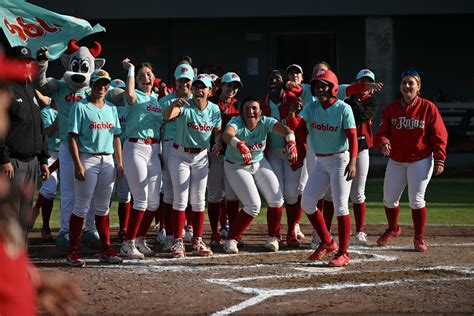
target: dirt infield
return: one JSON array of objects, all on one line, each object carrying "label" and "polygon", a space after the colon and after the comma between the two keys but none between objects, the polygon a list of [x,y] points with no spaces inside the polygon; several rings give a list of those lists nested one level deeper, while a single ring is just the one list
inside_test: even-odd
[{"label": "dirt infield", "polygon": [[[350,246],[351,264],[345,268],[331,268],[326,265],[327,261],[313,263],[305,260],[312,251],[309,246],[311,239],[309,225],[304,225],[303,231],[308,234],[300,250],[293,250],[283,246],[278,253],[268,253],[264,247],[266,226],[254,224],[244,236],[245,246],[238,255],[227,255],[220,248],[213,257],[205,258],[193,257],[190,252],[191,247],[187,244],[188,256],[183,259],[172,259],[169,254],[160,252],[161,248],[154,240],[155,234],[150,239],[151,243],[158,252],[156,257],[141,260],[127,260],[121,265],[106,265],[98,263],[98,255],[90,251],[83,255],[87,262],[86,268],[68,268],[64,262],[64,256],[57,251],[54,245],[40,244],[37,233],[31,234],[30,249],[33,262],[43,269],[49,271],[60,271],[72,277],[81,284],[86,297],[76,305],[81,315],[109,315],[208,314],[223,315],[230,314],[301,314],[332,313],[442,313],[473,314],[474,307],[474,227],[448,226],[428,226],[426,237],[429,247],[428,253],[418,253],[413,251],[412,239],[413,229],[407,226],[402,226],[402,236],[394,240],[388,248],[382,248],[374,245],[377,237],[385,228],[381,226],[367,226],[366,231],[369,236],[369,246],[363,247],[354,245]],[[119,244],[114,242],[113,247],[119,249]]]}]

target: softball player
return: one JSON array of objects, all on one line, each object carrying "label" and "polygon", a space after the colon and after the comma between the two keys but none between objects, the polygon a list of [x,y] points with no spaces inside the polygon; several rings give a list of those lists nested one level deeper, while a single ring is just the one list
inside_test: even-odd
[{"label": "softball player", "polygon": [[149,247],[146,242],[145,236],[152,222],[159,204],[159,200],[161,173],[161,165],[159,157],[160,149],[159,145],[160,129],[162,124],[163,114],[157,100],[157,96],[152,91],[154,77],[152,65],[148,63],[144,63],[139,66],[135,78],[135,67],[127,57],[122,63],[124,68],[128,71],[124,96],[125,114],[127,125],[125,133],[127,139],[124,144],[123,153],[124,167],[133,199],[133,206],[131,210],[126,233],[126,239],[123,243],[120,252],[123,255],[133,259],[143,259],[145,255],[155,255]]},{"label": "softball player", "polygon": [[398,217],[400,210],[399,201],[404,189],[408,185],[409,204],[412,210],[412,217],[414,225],[414,247],[416,251],[424,252],[428,249],[424,239],[424,234],[426,219],[426,203],[424,199],[426,189],[433,173],[439,176],[444,170],[444,164],[446,157],[446,148],[448,135],[444,123],[437,107],[431,102],[420,97],[421,81],[420,75],[415,70],[402,71],[400,87],[401,98],[393,101],[386,106],[382,114],[381,121],[376,139],[377,147],[381,148],[383,154],[389,157],[384,180],[384,201],[385,211],[389,226],[387,230],[377,240],[377,245],[386,246],[391,239],[400,235],[401,231],[398,221]]},{"label": "softball player", "polygon": [[305,124],[309,132],[310,141],[317,157],[315,165],[311,172],[302,197],[302,207],[322,241],[319,246],[309,258],[311,260],[320,260],[326,255],[337,249],[336,242],[330,237],[321,212],[317,207],[318,200],[322,198],[327,189],[331,186],[334,205],[338,221],[339,249],[335,257],[328,262],[330,266],[343,266],[349,263],[348,245],[350,234],[350,219],[348,207],[348,200],[350,188],[350,182],[356,174],[357,142],[356,126],[351,108],[345,103],[337,99],[338,80],[335,74],[329,70],[321,70],[314,74],[310,83],[313,93],[318,100],[303,108],[298,118],[294,117],[294,112],[290,113],[288,123],[290,127],[296,127],[300,124]]},{"label": "softball player", "polygon": [[123,170],[121,152],[121,146],[119,137],[121,130],[115,106],[104,100],[111,81],[108,73],[104,70],[95,70],[91,76],[91,95],[72,106],[69,121],[69,147],[75,166],[75,199],[74,208],[70,218],[70,251],[66,260],[67,264],[77,267],[83,267],[86,263],[79,257],[78,244],[85,216],[89,211],[93,196],[95,200],[95,220],[101,243],[101,248],[100,262],[119,263],[123,261],[110,247],[109,204],[116,174],[112,155],[115,151],[117,162],[117,173],[119,177],[123,175]]},{"label": "softball player", "polygon": [[[228,214],[229,222],[231,224],[239,210],[240,203],[236,195],[230,186],[224,173],[224,161],[225,145],[218,156],[211,155],[209,158],[209,173],[207,186],[208,206],[208,215],[212,233],[211,236],[211,246],[214,247],[220,246],[221,233],[219,233],[219,223],[221,218]],[[218,104],[221,113],[222,125],[225,127],[231,118],[239,115],[238,102],[235,97],[242,85],[240,77],[235,72],[228,72],[222,76],[220,94],[210,98],[211,102]],[[211,145],[215,142],[211,137]]]},{"label": "softball player", "polygon": [[204,256],[212,255],[213,253],[202,240],[203,227],[204,223],[205,195],[208,172],[208,155],[207,151],[211,135],[214,129],[215,144],[212,149],[212,154],[217,155],[221,148],[221,119],[219,106],[207,100],[212,86],[210,78],[204,75],[200,75],[193,80],[192,89],[193,98],[189,101],[182,98],[178,99],[171,104],[164,115],[165,121],[176,119],[176,136],[169,158],[169,171],[171,176],[173,188],[173,205],[172,222],[175,241],[173,248],[173,257],[177,258],[185,256],[184,244],[182,238],[185,219],[185,210],[189,201],[192,207],[192,222],[194,237],[192,242],[193,254]]},{"label": "softball player", "polygon": [[[174,240],[172,225],[173,191],[169,168],[169,157],[176,134],[176,125],[175,120],[171,120],[164,123],[163,128],[163,137],[162,150],[163,164],[162,176],[163,206],[164,224],[166,236],[163,247],[163,251],[171,251]],[[194,76],[193,68],[188,64],[181,64],[176,69],[174,74],[175,80],[175,90],[163,98],[159,100],[159,104],[164,113],[169,108],[171,104],[181,98],[190,101],[192,94],[191,87]]]},{"label": "softball player", "polygon": [[[286,140],[287,156],[294,164],[297,160],[297,153],[294,133],[290,129],[271,117],[263,116],[260,104],[257,99],[248,98],[243,101],[240,116],[231,119],[224,132],[224,139],[229,145],[226,150],[224,168],[228,181],[244,205],[243,211],[239,212],[230,228],[229,237],[224,246],[226,253],[238,253],[238,243],[241,237],[252,221],[260,212],[261,202],[259,190],[267,202],[268,206],[267,214],[282,214],[283,196],[278,180],[269,163],[263,154],[266,146],[267,135],[272,132],[282,136]],[[272,251],[277,251],[279,238],[275,239],[279,234],[279,224],[276,217],[268,217],[268,235],[272,243],[267,242],[265,246]],[[271,248],[266,245],[272,245],[274,239],[277,245]]]}]

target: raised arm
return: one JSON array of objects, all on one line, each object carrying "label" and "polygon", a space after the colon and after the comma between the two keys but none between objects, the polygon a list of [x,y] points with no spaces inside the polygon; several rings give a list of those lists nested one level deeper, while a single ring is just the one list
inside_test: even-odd
[{"label": "raised arm", "polygon": [[163,120],[166,122],[171,120],[177,117],[181,114],[181,107],[185,105],[190,105],[190,104],[186,99],[182,98],[179,98],[174,101],[171,104],[165,111],[163,116]]},{"label": "raised arm", "polygon": [[54,78],[46,78],[46,73],[48,66],[48,59],[49,55],[47,47],[42,47],[38,49],[36,58],[39,69],[37,78],[34,82],[35,88],[39,90],[43,95],[49,96],[53,95],[57,90],[58,92],[59,86],[58,81]]},{"label": "raised arm", "polygon": [[137,99],[135,91],[135,66],[131,63],[129,58],[125,58],[122,62],[122,65],[124,69],[128,71],[127,76],[126,83],[125,96],[126,100],[129,105],[134,105]]}]

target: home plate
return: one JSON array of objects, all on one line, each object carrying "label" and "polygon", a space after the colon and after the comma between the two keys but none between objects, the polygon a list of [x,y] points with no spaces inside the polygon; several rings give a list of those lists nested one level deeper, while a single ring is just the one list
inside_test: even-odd
[{"label": "home plate", "polygon": [[335,272],[345,269],[342,267],[296,267],[295,270],[307,272],[316,273],[328,273]]}]

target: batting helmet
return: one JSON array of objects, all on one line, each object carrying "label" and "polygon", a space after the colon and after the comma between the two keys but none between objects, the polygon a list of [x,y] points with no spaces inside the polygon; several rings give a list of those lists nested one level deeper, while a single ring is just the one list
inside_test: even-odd
[{"label": "batting helmet", "polygon": [[320,81],[326,84],[332,85],[331,92],[332,96],[336,97],[337,95],[339,85],[338,83],[338,79],[335,73],[330,70],[326,70],[322,69],[314,73],[310,82],[311,86],[311,90],[313,93],[313,85],[316,81]]}]

